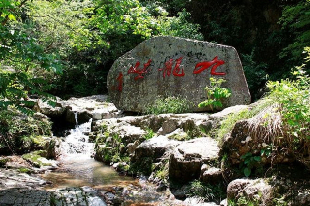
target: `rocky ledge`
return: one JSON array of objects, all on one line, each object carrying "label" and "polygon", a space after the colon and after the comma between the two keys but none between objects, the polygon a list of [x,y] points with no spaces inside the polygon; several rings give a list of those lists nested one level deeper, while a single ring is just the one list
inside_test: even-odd
[{"label": "rocky ledge", "polygon": [[[74,102],[80,99],[75,99],[59,104],[59,110],[80,114],[85,110],[89,118],[93,118],[92,127],[92,132],[89,133],[90,139],[96,143],[94,158],[111,165],[118,171],[124,174],[135,175],[140,178],[144,177],[155,185],[155,189],[150,192],[154,194],[159,191],[166,193],[166,198],[159,200],[173,205],[273,205],[310,205],[310,189],[309,174],[305,167],[292,156],[284,152],[273,155],[268,155],[268,149],[272,142],[262,134],[258,133],[252,134],[252,125],[254,121],[264,115],[259,113],[250,119],[238,121],[228,133],[222,138],[218,137],[216,131],[224,124],[225,120],[235,114],[252,109],[253,105],[229,107],[218,113],[213,114],[201,113],[151,115],[137,116],[126,116],[116,109],[113,104],[106,102],[107,97],[94,96],[81,99],[85,104]],[[30,190],[35,194],[41,194],[42,200],[47,197],[48,201],[62,199],[70,205],[77,204],[77,199],[68,198],[72,194],[79,198],[86,194],[89,188],[69,189],[50,192],[40,190],[47,183],[35,176],[18,172],[13,172],[9,169],[2,169],[0,200],[0,205],[12,205],[11,199],[15,198],[14,202],[22,201],[19,196],[27,198]],[[139,194],[134,190],[123,188],[112,192],[92,193],[94,197],[105,200],[107,205],[119,205],[127,194],[128,199]],[[22,186],[22,181],[31,183],[26,187]],[[54,113],[43,112],[53,117]],[[12,198],[1,198],[12,194]],[[41,105],[41,111],[46,110]],[[86,104],[90,100],[91,104]]]}]

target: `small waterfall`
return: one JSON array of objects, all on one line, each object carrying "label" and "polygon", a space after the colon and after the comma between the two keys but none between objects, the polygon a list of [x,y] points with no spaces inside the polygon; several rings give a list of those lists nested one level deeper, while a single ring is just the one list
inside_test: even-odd
[{"label": "small waterfall", "polygon": [[70,129],[70,133],[62,144],[62,154],[63,158],[65,158],[69,156],[89,158],[92,154],[94,146],[94,144],[93,143],[89,143],[89,138],[87,134],[91,131],[91,125],[92,119],[89,120],[89,121],[80,125],[76,125],[75,129]]},{"label": "small waterfall", "polygon": [[77,187],[88,186],[92,187],[96,187],[97,189],[106,187],[108,185],[115,185],[119,186],[125,184],[136,184],[136,180],[132,178],[124,176],[119,176],[118,173],[108,166],[104,165],[104,164],[93,159],[92,155],[94,151],[94,143],[88,143],[89,138],[87,134],[91,131],[91,126],[92,118],[89,121],[80,125],[76,125],[76,128],[70,130],[70,134],[65,137],[64,141],[61,146],[61,154],[59,158],[59,162],[61,163],[61,168],[57,169],[59,170],[49,172],[44,175],[44,178],[54,183],[53,188]]},{"label": "small waterfall", "polygon": [[74,112],[76,127],[78,124],[78,112],[76,111]]}]

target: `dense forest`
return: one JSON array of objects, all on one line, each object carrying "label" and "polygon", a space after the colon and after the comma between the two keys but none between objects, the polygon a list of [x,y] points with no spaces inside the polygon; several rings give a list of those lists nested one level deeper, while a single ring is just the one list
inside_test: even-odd
[{"label": "dense forest", "polygon": [[[1,60],[0,64],[1,72],[0,86],[1,96],[0,107],[6,107],[11,104],[20,105],[32,104],[28,99],[29,95],[50,98],[51,94],[65,98],[95,94],[107,93],[106,80],[107,73],[114,60],[144,40],[157,35],[168,35],[189,38],[234,46],[238,51],[242,61],[252,96],[252,101],[257,100],[265,90],[265,85],[268,80],[278,80],[292,77],[291,72],[294,67],[305,64],[310,43],[309,14],[310,4],[309,0],[289,0],[265,1],[238,0],[228,1],[198,0],[188,1],[184,0],[160,1],[130,0],[126,1],[112,0],[52,0],[48,1],[30,0],[5,0],[0,3],[0,17],[1,25],[0,48]],[[304,65],[304,71],[308,71],[309,67]]]},{"label": "dense forest", "polygon": [[[164,187],[179,186],[168,183],[170,169],[173,153],[162,156],[160,162],[156,162],[144,152],[140,152],[141,157],[132,156],[138,147],[148,140],[162,135],[164,123],[174,130],[167,132],[167,142],[177,140],[179,147],[191,140],[204,147],[199,141],[205,141],[205,136],[216,142],[215,146],[222,149],[215,160],[207,163],[219,170],[218,176],[225,179],[225,186],[220,182],[222,188],[213,187],[214,191],[226,192],[218,197],[229,196],[226,190],[227,184],[234,179],[244,177],[282,177],[281,171],[288,187],[280,190],[274,205],[285,205],[282,200],[289,202],[292,197],[304,195],[309,200],[310,136],[310,0],[228,0],[35,0],[0,0],[0,154],[24,154],[42,148],[46,150],[43,136],[51,136],[52,146],[55,150],[58,135],[53,136],[54,129],[66,121],[73,127],[79,122],[78,115],[84,114],[86,121],[97,115],[91,126],[92,131],[88,133],[95,145],[95,159],[99,160],[111,165],[118,164],[124,174],[156,174]],[[107,75],[114,61],[143,41],[161,35],[180,37],[233,46],[238,51],[247,80],[253,104],[243,105],[236,111],[222,115],[204,113],[179,116],[170,116],[166,113],[184,113],[189,103],[174,97],[154,100],[154,107],[142,119],[138,116],[132,116],[132,121],[117,119],[117,127],[109,121],[118,115],[123,115],[110,101],[107,95],[91,103],[90,95],[107,94]],[[217,102],[230,96],[229,90],[214,83],[207,92],[206,102],[211,99]],[[201,190],[200,180],[208,182],[199,176],[203,167],[199,165],[197,180],[192,182],[192,189],[188,193],[204,197],[211,189]],[[69,103],[71,97],[85,97],[89,111],[83,110],[79,111],[73,110]],[[137,140],[127,141],[120,127],[139,128],[139,134],[133,134]],[[291,190],[291,177],[296,172],[299,183],[294,182],[296,193],[289,194]],[[242,197],[229,205],[250,205]],[[203,115],[203,121],[189,120],[186,116]],[[0,167],[7,168],[5,158],[0,157]],[[222,91],[223,96],[216,98],[213,91]],[[53,108],[49,115],[42,112],[45,108]],[[306,188],[305,193],[300,193],[300,185]],[[110,116],[104,122],[100,122],[104,115]],[[169,134],[176,131],[181,131],[170,138]],[[56,153],[46,157],[57,159]],[[180,169],[180,174],[192,173]],[[100,109],[102,113],[91,113]],[[66,131],[61,131],[60,136],[65,135]],[[284,186],[280,180],[277,185]]]}]

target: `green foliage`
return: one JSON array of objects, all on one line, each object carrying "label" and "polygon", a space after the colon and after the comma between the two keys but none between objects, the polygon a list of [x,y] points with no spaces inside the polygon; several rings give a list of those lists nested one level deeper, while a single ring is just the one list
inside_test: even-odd
[{"label": "green foliage", "polygon": [[256,206],[260,205],[259,201],[255,199],[251,199],[244,196],[239,197],[237,200],[228,200],[228,206]]},{"label": "green foliage", "polygon": [[9,159],[7,158],[0,158],[0,167],[4,167],[5,166],[8,161],[9,163]]},{"label": "green foliage", "polygon": [[30,174],[34,172],[33,170],[25,167],[22,167],[17,170],[21,173],[25,173]]},{"label": "green foliage", "polygon": [[223,139],[224,136],[232,130],[238,120],[247,119],[252,117],[259,113],[260,111],[272,103],[272,100],[267,98],[259,100],[253,108],[246,109],[239,111],[239,112],[228,115],[221,123],[220,127],[216,132],[219,139],[219,140]]},{"label": "green foliage", "polygon": [[220,127],[217,132],[217,137],[218,135],[219,139],[223,139],[225,135],[231,131],[233,131],[232,130],[234,126],[237,121],[242,119],[246,119],[250,117],[248,108],[244,110],[240,110],[242,111],[232,114],[228,115],[221,123]]},{"label": "green foliage", "polygon": [[186,195],[190,197],[197,197],[201,198],[205,201],[209,201],[215,199],[222,199],[226,197],[226,194],[222,185],[221,184],[215,185],[206,184],[198,180],[195,180],[191,182],[190,181],[189,185],[186,190]]},{"label": "green foliage", "polygon": [[166,35],[177,36],[187,38],[192,38],[201,40],[202,36],[198,33],[199,26],[187,22],[186,18],[188,18],[188,13],[184,11],[179,13],[177,17],[168,17],[169,13],[163,8],[159,6],[148,6],[150,5],[143,6],[139,1],[135,0],[124,1],[116,0],[107,0],[103,1],[97,1],[97,5],[98,7],[96,15],[93,19],[100,31],[107,36],[110,34],[116,34],[120,35],[127,34],[127,36],[131,38],[136,37],[141,37],[144,39],[157,35]]},{"label": "green foliage", "polygon": [[35,146],[37,142],[38,136],[45,135],[51,135],[51,123],[47,119],[43,119],[40,117],[35,115],[33,116],[27,116],[17,111],[9,110],[0,110],[0,143],[11,150],[11,152],[24,152],[29,151]]},{"label": "green foliage", "polygon": [[298,70],[293,73],[297,76],[297,80],[293,81],[289,80],[283,80],[280,82],[269,82],[267,86],[271,89],[271,93],[269,97],[272,98],[281,104],[281,112],[284,123],[288,128],[289,132],[294,136],[299,137],[310,138],[310,134],[308,131],[308,123],[310,119],[309,107],[309,103],[310,96],[309,92],[310,86],[310,78],[306,75],[302,69],[302,67],[298,67]]},{"label": "green foliage", "polygon": [[274,198],[273,201],[274,205],[277,206],[287,206],[288,204],[288,202],[284,199],[287,197],[283,196],[279,198]]},{"label": "green foliage", "polygon": [[123,146],[124,148],[124,146],[121,142],[121,137],[117,134],[114,133],[110,135],[111,139],[108,141],[106,141],[106,146],[104,151],[103,152],[104,154],[104,158],[105,162],[110,163],[116,163],[122,161],[120,151]]},{"label": "green foliage", "polygon": [[187,133],[183,133],[177,134],[178,133],[170,135],[168,137],[169,139],[173,139],[179,141],[184,141],[192,139]]},{"label": "green foliage", "polygon": [[255,60],[255,50],[253,49],[251,53],[252,54],[247,54],[241,55],[242,59],[243,67],[245,75],[246,76],[249,89],[250,90],[252,99],[255,100],[261,97],[262,94],[259,94],[259,90],[264,87],[265,84],[268,78],[266,71],[268,67],[269,66],[265,63],[257,63]]},{"label": "green foliage", "polygon": [[191,107],[191,103],[188,100],[177,97],[171,97],[163,98],[159,96],[154,102],[154,103],[147,106],[146,109],[146,114],[157,114],[155,115],[162,114],[173,113],[177,114],[180,113],[184,113],[189,112]]},{"label": "green foliage", "polygon": [[231,93],[231,92],[229,89],[225,88],[221,88],[222,82],[223,84],[226,80],[219,78],[221,79],[217,79],[212,77],[210,79],[210,86],[205,88],[207,96],[207,100],[203,101],[204,102],[199,103],[198,107],[205,107],[210,106],[211,110],[218,109],[222,107],[222,101],[227,98],[230,97]]},{"label": "green foliage", "polygon": [[132,174],[150,175],[153,171],[154,168],[153,159],[152,157],[142,157],[139,161],[132,163],[130,166],[129,172]]},{"label": "green foliage", "polygon": [[187,192],[189,196],[194,197],[204,197],[205,200],[210,200],[214,198],[214,194],[212,192],[211,188],[208,187],[201,182],[197,180],[195,180],[191,182]]},{"label": "green foliage", "polygon": [[165,159],[160,162],[161,163],[155,164],[157,165],[153,167],[155,168],[152,168],[154,176],[155,177],[159,178],[159,179],[165,183],[167,183],[167,181],[169,177],[169,160],[167,159]]},{"label": "green foliage", "polygon": [[275,102],[279,103],[279,109],[281,113],[282,121],[281,127],[284,132],[284,140],[286,143],[289,151],[293,152],[298,160],[304,162],[308,166],[310,166],[306,163],[302,153],[307,151],[310,146],[309,142],[310,138],[309,124],[310,120],[310,91],[310,77],[305,73],[303,69],[304,65],[296,67],[296,69],[293,73],[294,76],[296,76],[296,80],[285,80],[274,82],[269,82],[267,86],[271,91],[268,97]]},{"label": "green foliage", "polygon": [[45,49],[45,52],[56,53],[61,60],[63,68],[63,74],[59,75],[49,74],[46,78],[53,87],[49,91],[59,96],[68,97],[72,95],[81,96],[89,95],[97,92],[97,88],[101,86],[97,84],[103,79],[101,73],[94,69],[94,64],[97,70],[101,59],[105,55],[101,52],[104,51],[105,43],[99,40],[98,33],[88,27],[88,23],[95,9],[93,1],[89,0],[80,1],[76,0],[71,1],[61,0],[50,1],[32,0],[26,12],[28,16],[27,24],[35,30],[34,35]]},{"label": "green foliage", "polygon": [[245,176],[248,177],[250,176],[252,171],[253,167],[257,166],[260,161],[261,163],[261,156],[252,156],[254,155],[250,152],[246,153],[246,154],[241,156],[241,160],[243,160],[243,162],[242,162],[244,166],[243,171]]},{"label": "green foliage", "polygon": [[146,130],[147,133],[144,135],[142,136],[146,139],[144,140],[148,140],[152,138],[156,135],[154,131],[152,129],[148,128]]},{"label": "green foliage", "polygon": [[33,152],[22,155],[22,158],[26,160],[36,167],[49,166],[53,165],[50,163],[48,163],[42,159],[46,154],[46,151],[40,150],[36,150],[38,151],[33,151]]},{"label": "green foliage", "polygon": [[107,124],[103,124],[101,134],[103,131],[104,135],[98,135],[96,139],[95,148],[95,159],[102,161],[109,164],[118,163],[117,170],[119,171],[126,172],[130,169],[129,162],[130,164],[130,159],[129,155],[126,151],[126,144],[122,142],[122,138],[118,133],[110,132]]},{"label": "green foliage", "polygon": [[25,9],[27,1],[18,1],[4,0],[0,5],[0,86],[0,109],[4,109],[13,104],[16,108],[25,113],[30,113],[26,107],[33,106],[34,102],[28,99],[28,95],[38,95],[42,97],[46,100],[52,100],[52,96],[45,92],[51,88],[51,85],[47,83],[47,81],[41,71],[61,73],[61,67],[56,54],[46,53],[38,40],[32,35],[33,29],[23,22],[22,23],[23,17],[22,9]]},{"label": "green foliage", "polygon": [[310,45],[310,1],[308,0],[301,0],[298,4],[294,5],[286,6],[283,10],[280,20],[281,25],[283,30],[287,30],[290,32],[292,41],[280,54],[280,58],[285,59],[283,58],[288,58],[293,61],[295,65],[299,64],[302,60],[303,56],[301,55],[304,48]]}]

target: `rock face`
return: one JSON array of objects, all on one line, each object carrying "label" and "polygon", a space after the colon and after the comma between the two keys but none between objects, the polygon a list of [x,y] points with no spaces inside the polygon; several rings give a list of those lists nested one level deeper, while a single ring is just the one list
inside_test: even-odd
[{"label": "rock face", "polygon": [[181,144],[177,141],[168,139],[166,136],[157,136],[159,137],[154,137],[149,140],[146,141],[141,144],[136,148],[135,153],[132,159],[131,160],[132,163],[146,174],[148,175],[151,174],[152,170],[152,164],[160,162],[161,160],[169,158],[170,153],[173,149],[175,147]]},{"label": "rock face", "polygon": [[7,206],[21,206],[19,205],[27,206],[40,205],[44,206],[51,205],[59,206],[64,205],[72,206],[77,205],[82,206],[86,206],[90,205],[95,206],[104,206],[108,205],[98,196],[97,197],[96,191],[91,188],[87,187],[80,188],[69,188],[52,191],[33,190],[27,189],[21,188],[23,189],[16,188],[0,191],[0,205]]},{"label": "rock face", "polygon": [[135,48],[124,55],[114,62],[108,74],[108,90],[112,101],[118,109],[136,112],[144,112],[147,105],[153,102],[159,95],[163,98],[170,96],[175,96],[192,102],[191,111],[206,111],[210,108],[198,108],[197,105],[206,99],[205,89],[210,83],[210,77],[224,78],[227,81],[221,86],[231,89],[232,94],[230,98],[224,102],[224,107],[250,103],[250,96],[247,84],[239,57],[236,50],[232,47],[228,46],[186,39],[171,37],[155,37],[140,44]]},{"label": "rock face", "polygon": [[272,186],[267,183],[268,182],[263,179],[258,179],[254,180],[246,179],[237,179],[231,182],[230,182],[227,188],[227,199],[232,201],[239,202],[239,199],[242,198],[246,201],[255,203],[255,205],[263,205],[267,206],[270,205],[274,205],[273,201],[272,201],[274,197],[274,192],[275,192]]},{"label": "rock face", "polygon": [[[284,138],[277,138],[284,136],[280,129],[281,122],[281,118],[275,111],[272,106],[266,108],[251,118],[247,119],[239,120],[234,126],[234,127],[229,135],[227,135],[223,142],[220,153],[228,155],[228,160],[230,165],[238,165],[245,160],[241,157],[245,157],[247,154],[253,157],[257,156],[262,159],[256,163],[261,165],[268,164],[289,163],[295,161],[294,157],[289,150],[284,151],[284,149],[280,152],[274,152],[274,150],[272,155],[267,155],[271,152],[270,145],[278,146],[285,143]],[[269,127],[265,126],[267,121],[269,121]],[[273,117],[272,119],[268,119],[268,115]],[[262,153],[262,151],[267,151],[266,155],[266,152]],[[286,148],[285,146],[282,148]]]},{"label": "rock face", "polygon": [[172,153],[170,157],[169,174],[169,178],[185,182],[199,177],[201,172],[202,165],[205,164],[211,163],[218,159],[219,148],[216,141],[209,137],[205,137],[203,138],[199,138],[187,141],[184,142],[177,147],[175,149]]},{"label": "rock face", "polygon": [[116,117],[120,116],[120,111],[111,103],[107,102],[108,96],[106,95],[94,95],[89,97],[77,98],[71,98],[66,101],[57,98],[57,103],[55,107],[53,107],[44,102],[40,100],[37,101],[36,110],[49,117],[56,122],[61,122],[57,125],[54,127],[62,127],[67,124],[74,126],[77,124],[81,124],[87,122],[91,117],[94,121],[98,120]]}]

